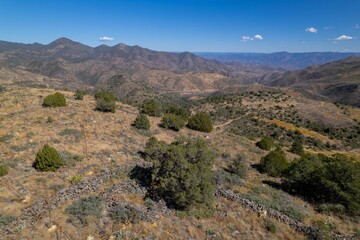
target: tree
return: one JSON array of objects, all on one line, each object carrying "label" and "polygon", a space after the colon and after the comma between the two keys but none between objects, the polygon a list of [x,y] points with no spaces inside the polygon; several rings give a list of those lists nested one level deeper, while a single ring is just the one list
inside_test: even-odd
[{"label": "tree", "polygon": [[187,126],[191,129],[203,132],[211,132],[213,129],[213,127],[211,119],[208,113],[204,112],[199,112],[189,118],[188,124]]},{"label": "tree", "polygon": [[160,106],[157,101],[156,101],[152,99],[150,100],[145,101],[143,105],[142,106],[141,112],[150,116],[158,117],[161,116],[162,111]]},{"label": "tree", "polygon": [[59,107],[66,106],[66,100],[64,95],[58,92],[55,93],[48,96],[44,98],[42,106],[45,107]]},{"label": "tree", "polygon": [[145,114],[139,114],[136,118],[133,124],[134,127],[138,129],[147,130],[151,129],[150,128],[150,122],[148,118]]},{"label": "tree", "polygon": [[273,139],[271,137],[265,136],[267,137],[263,137],[260,141],[256,143],[256,146],[260,148],[261,149],[265,150],[270,151],[271,149],[274,145]]},{"label": "tree", "polygon": [[212,179],[212,174],[211,170],[214,159],[214,153],[206,144],[203,140],[197,139],[191,139],[184,141],[175,142],[167,144],[153,137],[148,140],[144,153],[145,160],[153,163],[151,170],[151,191],[158,197],[162,198],[171,206],[180,210],[189,210],[200,207],[211,207],[214,197],[215,188]]},{"label": "tree", "polygon": [[291,152],[300,156],[304,155],[303,143],[303,139],[299,137],[296,137],[294,140],[294,141],[290,150]]},{"label": "tree", "polygon": [[54,171],[56,170],[64,164],[64,162],[61,156],[57,151],[57,150],[47,144],[45,145],[44,145],[42,149],[37,152],[35,162],[34,160],[33,167],[36,169],[40,171]]},{"label": "tree", "polygon": [[260,171],[269,174],[270,176],[277,177],[281,176],[284,172],[289,167],[289,163],[287,162],[285,152],[280,148],[276,148],[276,149],[270,152],[264,157],[261,159],[260,164]]},{"label": "tree", "polygon": [[177,115],[170,113],[165,115],[164,115],[161,122],[161,126],[167,129],[171,129],[177,131],[178,131],[185,126],[186,123],[185,122],[183,118]]},{"label": "tree", "polygon": [[306,154],[299,159],[293,162],[286,172],[286,185],[293,191],[306,197],[321,203],[335,203],[344,205],[349,213],[353,215],[360,215],[360,163],[354,159],[338,154],[331,157],[319,154],[320,155]]}]

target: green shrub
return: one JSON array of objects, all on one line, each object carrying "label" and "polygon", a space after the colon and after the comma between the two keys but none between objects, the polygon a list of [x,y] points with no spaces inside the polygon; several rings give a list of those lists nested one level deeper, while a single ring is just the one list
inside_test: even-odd
[{"label": "green shrub", "polygon": [[303,139],[298,137],[297,136],[294,140],[294,141],[290,150],[291,152],[300,156],[304,155],[303,143]]},{"label": "green shrub", "polygon": [[277,232],[277,227],[271,220],[267,219],[265,219],[264,222],[264,226],[266,230],[274,234]]},{"label": "green shrub", "polygon": [[4,176],[8,174],[8,169],[9,169],[7,165],[1,164],[0,165],[0,177]]},{"label": "green shrub", "polygon": [[110,112],[115,113],[116,109],[116,102],[112,100],[108,100],[101,98],[96,101],[96,105],[95,109],[98,111],[105,112]]},{"label": "green shrub", "polygon": [[270,151],[271,149],[274,145],[273,139],[270,137],[267,136],[263,138],[258,142],[257,141],[256,146],[260,148],[261,149],[265,150]]},{"label": "green shrub", "polygon": [[16,220],[16,217],[11,215],[4,215],[0,213],[0,228],[8,226],[9,224],[15,220]]},{"label": "green shrub", "polygon": [[66,106],[66,100],[64,95],[58,92],[55,93],[48,96],[44,98],[42,106],[45,107],[59,107]]},{"label": "green shrub", "polygon": [[45,145],[44,145],[42,149],[37,152],[35,162],[34,160],[33,167],[36,169],[40,171],[54,171],[56,170],[64,164],[64,162],[61,156],[57,151],[57,150],[47,144]]},{"label": "green shrub", "polygon": [[245,162],[245,158],[243,155],[239,154],[237,156],[228,167],[229,171],[239,176],[240,178],[245,179],[247,175],[247,172],[248,168]]},{"label": "green shrub", "polygon": [[100,92],[95,93],[96,105],[95,109],[98,111],[105,112],[110,112],[115,113],[116,109],[116,104],[117,98],[111,93],[107,91],[103,90],[99,91]]},{"label": "green shrub", "polygon": [[74,93],[75,100],[83,100],[85,93],[85,91],[80,90],[76,90],[75,95]]},{"label": "green shrub", "polygon": [[47,121],[45,122],[50,123],[54,122],[54,120],[52,116],[48,116]]},{"label": "green shrub", "polygon": [[117,98],[110,92],[105,90],[101,90],[97,92],[96,92],[94,96],[95,98],[95,100],[103,99],[107,101],[117,101]]},{"label": "green shrub", "polygon": [[150,122],[148,118],[145,114],[139,114],[136,118],[133,124],[134,127],[138,129],[147,130],[151,129],[150,128]]},{"label": "green shrub", "polygon": [[211,132],[213,129],[213,125],[210,117],[208,113],[203,112],[199,112],[189,118],[188,124],[187,126],[191,129],[203,132]]},{"label": "green shrub", "polygon": [[177,115],[170,113],[165,115],[164,115],[161,122],[161,126],[167,129],[171,129],[177,131],[178,131],[185,126],[186,123],[185,122],[183,118]]},{"label": "green shrub", "polygon": [[154,100],[153,99],[145,101],[143,105],[142,106],[141,112],[150,116],[158,117],[161,116],[162,111],[160,105]]},{"label": "green shrub", "polygon": [[69,178],[69,182],[73,185],[79,184],[81,181],[82,183],[83,177],[84,176],[78,175],[74,175],[70,177]]},{"label": "green shrub", "polygon": [[129,205],[124,205],[120,204],[112,207],[109,212],[110,213],[110,217],[115,221],[117,221],[121,223],[128,223],[126,222],[133,223],[139,223],[141,219],[141,212],[137,209],[136,208]]},{"label": "green shrub", "polygon": [[289,166],[289,164],[287,160],[286,161],[286,156],[284,152],[281,148],[278,148],[268,153],[266,156],[261,159],[260,164],[260,171],[269,174],[270,176],[277,177],[281,176],[284,172]]},{"label": "green shrub", "polygon": [[190,210],[194,208],[211,208],[214,197],[215,189],[212,179],[212,174],[211,170],[214,159],[214,155],[213,150],[209,148],[203,140],[197,139],[189,139],[185,141],[181,141],[170,144],[160,141],[152,136],[147,143],[144,153],[145,160],[150,162],[154,165],[151,169],[151,191],[156,196],[162,198],[167,202],[169,206],[173,207],[179,210]]},{"label": "green shrub", "polygon": [[69,215],[69,217],[67,221],[73,224],[80,224],[83,226],[87,226],[89,222],[88,216],[92,216],[98,218],[100,217],[102,209],[102,203],[100,198],[95,196],[90,196],[85,198],[84,198],[77,201],[73,202],[73,204],[67,208],[66,208],[65,212]]}]

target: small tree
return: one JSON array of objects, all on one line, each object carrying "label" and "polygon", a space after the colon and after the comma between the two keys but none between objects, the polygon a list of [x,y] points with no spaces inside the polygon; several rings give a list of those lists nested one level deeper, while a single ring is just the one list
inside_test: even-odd
[{"label": "small tree", "polygon": [[55,93],[48,96],[44,98],[42,106],[45,107],[59,107],[66,106],[66,100],[64,95],[58,92]]},{"label": "small tree", "polygon": [[151,129],[150,128],[150,122],[148,118],[145,114],[139,114],[136,118],[133,124],[134,127],[138,129],[147,130]]},{"label": "small tree", "polygon": [[211,119],[208,113],[204,112],[199,112],[189,118],[188,124],[187,126],[191,129],[204,132],[211,132],[213,129],[213,127]]},{"label": "small tree", "polygon": [[229,171],[239,176],[240,178],[245,179],[247,175],[247,173],[248,167],[245,162],[245,158],[244,155],[238,154],[236,157],[228,167]]},{"label": "small tree", "polygon": [[303,139],[298,137],[297,136],[294,140],[294,141],[290,150],[291,152],[300,156],[304,155],[303,143]]},{"label": "small tree", "polygon": [[215,189],[212,180],[212,174],[211,170],[214,159],[213,151],[209,148],[203,140],[198,139],[194,140],[190,139],[185,142],[175,142],[171,144],[166,144],[153,137],[148,140],[144,153],[145,160],[152,162],[153,166],[151,169],[151,190],[158,197],[162,198],[171,206],[180,210],[191,210],[195,208],[207,207],[210,208],[213,202]]},{"label": "small tree", "polygon": [[36,169],[40,171],[54,171],[56,170],[64,164],[64,162],[61,156],[57,151],[57,150],[47,144],[45,145],[44,145],[42,149],[37,152],[35,162],[34,160],[33,167]]},{"label": "small tree", "polygon": [[289,163],[287,162],[285,152],[280,148],[278,148],[270,152],[264,157],[261,159],[260,164],[260,171],[269,174],[270,176],[277,177],[281,176],[288,168],[289,167]]},{"label": "small tree", "polygon": [[147,100],[142,106],[141,112],[150,116],[158,117],[161,116],[162,111],[160,106],[155,100],[151,99],[152,100]]},{"label": "small tree", "polygon": [[183,118],[177,115],[173,114],[169,113],[171,114],[167,114],[163,117],[161,122],[161,126],[167,129],[171,129],[177,131],[178,131],[185,126],[186,123],[185,122]]},{"label": "small tree", "polygon": [[265,150],[270,151],[271,149],[274,145],[273,139],[271,137],[265,136],[267,137],[263,137],[260,141],[256,143],[256,146],[260,148],[261,149]]}]

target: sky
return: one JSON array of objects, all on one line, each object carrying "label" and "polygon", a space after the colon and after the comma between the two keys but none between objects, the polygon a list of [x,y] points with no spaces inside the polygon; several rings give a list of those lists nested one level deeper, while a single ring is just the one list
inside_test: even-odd
[{"label": "sky", "polygon": [[155,50],[168,51],[213,52],[276,52],[280,51],[297,52],[321,52],[326,51],[349,52],[360,52],[360,0],[202,0],[23,0],[0,0],[0,40],[15,42],[47,44],[60,37],[66,37],[90,46],[97,46],[102,44],[113,45],[124,43],[130,45],[138,45]]}]

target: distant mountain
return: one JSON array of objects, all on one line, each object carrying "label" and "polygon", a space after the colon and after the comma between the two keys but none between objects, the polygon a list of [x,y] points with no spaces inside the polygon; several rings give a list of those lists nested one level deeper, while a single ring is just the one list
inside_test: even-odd
[{"label": "distant mountain", "polygon": [[360,53],[349,53],[327,52],[319,52],[297,53],[282,52],[270,53],[219,53],[208,53],[205,52],[201,53],[194,53],[206,59],[216,60],[222,62],[237,62],[249,64],[255,64],[268,66],[287,69],[288,70],[292,70],[304,68],[313,65],[319,64],[323,64],[337,60],[346,58],[352,56],[360,56]]},{"label": "distant mountain", "polygon": [[[261,66],[239,63],[225,64],[215,60],[208,60],[189,52],[177,53],[155,51],[137,46],[130,46],[123,44],[118,44],[114,46],[101,45],[97,47],[92,47],[64,38],[60,38],[46,45],[37,43],[27,44],[0,41],[0,69],[13,70],[12,79],[20,83],[25,73],[29,71],[29,78],[26,82],[32,81],[32,76],[44,76],[45,80],[40,83],[50,86],[60,86],[71,88],[87,87],[94,88],[105,88],[113,90],[120,98],[131,96],[137,99],[141,95],[163,93],[179,93],[184,94],[213,92],[250,78],[258,77],[263,74],[280,70]],[[38,80],[31,84],[37,84]]]},{"label": "distant mountain", "polygon": [[317,65],[301,70],[292,71],[281,73],[268,74],[256,79],[252,83],[256,82],[265,85],[270,86],[289,87],[298,89],[314,95],[324,96],[334,101],[360,107],[360,57],[352,57],[321,65]]}]

